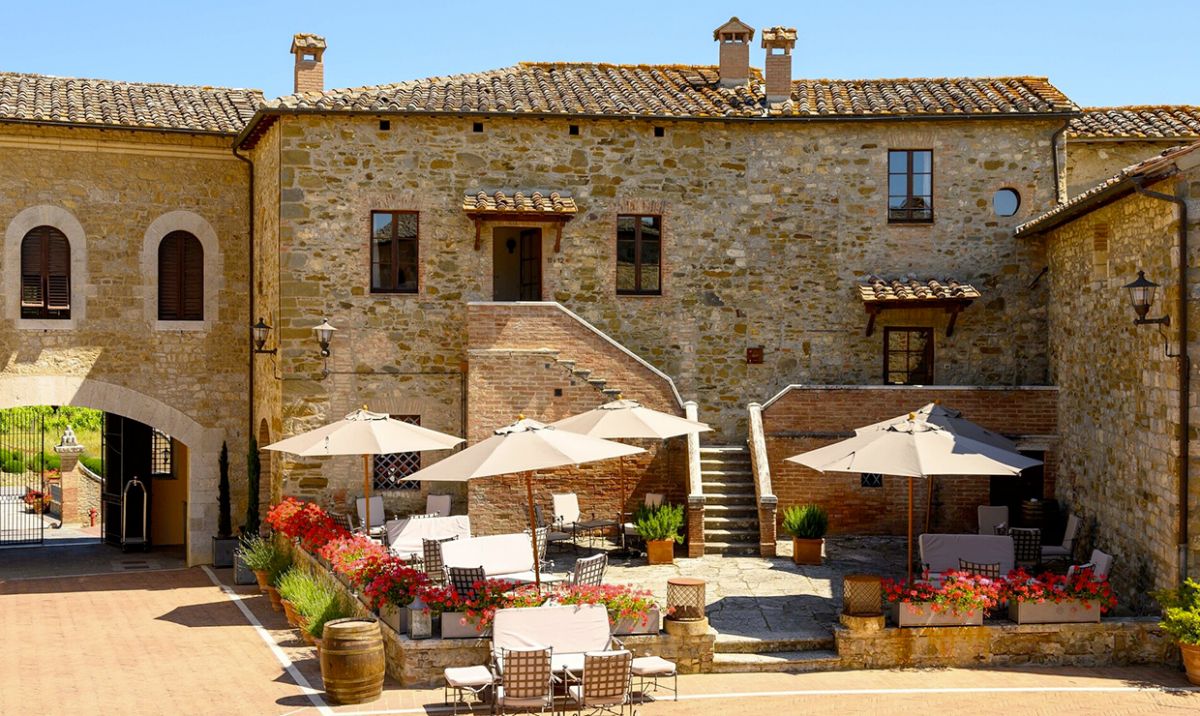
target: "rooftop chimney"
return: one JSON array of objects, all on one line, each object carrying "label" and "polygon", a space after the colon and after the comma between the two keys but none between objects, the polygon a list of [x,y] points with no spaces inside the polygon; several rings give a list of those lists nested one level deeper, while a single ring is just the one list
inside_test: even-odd
[{"label": "rooftop chimney", "polygon": [[772,103],[785,102],[791,98],[792,61],[791,52],[795,45],[797,35],[796,29],[777,26],[763,30],[761,35],[762,47],[767,50],[765,61],[765,87],[767,100]]},{"label": "rooftop chimney", "polygon": [[742,22],[735,16],[713,32],[714,40],[719,42],[719,86],[724,87],[733,87],[745,85],[748,81],[749,73],[749,49],[755,30]]},{"label": "rooftop chimney", "polygon": [[290,51],[295,56],[294,71],[294,92],[320,92],[324,90],[323,71],[323,54],[327,46],[324,38],[315,34],[299,33],[294,36]]}]

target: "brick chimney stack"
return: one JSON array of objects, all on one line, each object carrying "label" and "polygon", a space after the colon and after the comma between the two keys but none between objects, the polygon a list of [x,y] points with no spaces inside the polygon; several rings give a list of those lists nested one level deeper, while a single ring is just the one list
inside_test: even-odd
[{"label": "brick chimney stack", "polygon": [[712,32],[714,40],[719,42],[719,86],[724,87],[746,86],[749,76],[749,49],[755,30],[742,22],[735,16]]},{"label": "brick chimney stack", "polygon": [[762,30],[761,38],[762,47],[767,50],[765,60],[765,87],[767,100],[772,103],[785,102],[791,98],[792,64],[791,50],[794,48],[797,36],[796,29],[778,26]]},{"label": "brick chimney stack", "polygon": [[294,71],[294,92],[320,92],[324,89],[323,66],[323,54],[327,46],[324,38],[315,34],[299,33],[294,36],[290,51],[295,56]]}]

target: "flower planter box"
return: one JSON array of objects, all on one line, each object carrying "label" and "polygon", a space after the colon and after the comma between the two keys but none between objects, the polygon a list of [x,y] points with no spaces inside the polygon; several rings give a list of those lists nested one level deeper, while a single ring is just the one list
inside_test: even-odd
[{"label": "flower planter box", "polygon": [[935,612],[932,608],[932,603],[926,602],[902,603],[897,603],[897,622],[900,627],[959,626],[982,626],[983,620],[983,609],[978,609],[971,613],[961,613],[948,610]]},{"label": "flower planter box", "polygon": [[256,583],[256,578],[254,572],[247,567],[242,559],[240,550],[235,553],[234,566],[235,564],[234,579],[235,585],[252,585]]},{"label": "flower planter box", "polygon": [[612,632],[615,635],[657,634],[661,628],[661,615],[658,609],[654,608],[648,613],[645,622],[639,617],[622,617],[613,625]]},{"label": "flower planter box", "polygon": [[1010,601],[1008,609],[1010,619],[1019,624],[1076,623],[1099,623],[1101,616],[1100,603],[1096,600],[1068,600],[1059,602]]},{"label": "flower planter box", "polygon": [[399,634],[408,634],[408,621],[409,613],[407,608],[399,607],[393,604],[384,604],[379,610],[380,621]]},{"label": "flower planter box", "polygon": [[482,631],[477,630],[475,624],[468,620],[465,613],[457,612],[446,612],[441,614],[441,638],[446,639],[458,639],[488,637],[492,634],[490,626]]}]

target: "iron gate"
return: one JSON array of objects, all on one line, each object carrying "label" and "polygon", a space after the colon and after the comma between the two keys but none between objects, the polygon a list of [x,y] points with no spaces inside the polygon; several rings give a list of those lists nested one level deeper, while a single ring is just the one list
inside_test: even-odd
[{"label": "iron gate", "polygon": [[41,511],[50,504],[45,481],[45,460],[46,448],[43,411],[35,407],[20,407],[0,410],[0,546],[19,544],[34,545],[43,543],[45,519]]}]

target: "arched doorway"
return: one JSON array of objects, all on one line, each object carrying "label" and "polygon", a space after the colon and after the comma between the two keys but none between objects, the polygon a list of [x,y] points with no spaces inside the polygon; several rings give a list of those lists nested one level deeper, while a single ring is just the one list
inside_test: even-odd
[{"label": "arched doorway", "polygon": [[[183,493],[173,498],[183,511],[179,516],[186,534],[185,552],[188,565],[210,561],[211,551],[209,536],[215,529],[217,470],[216,457],[222,441],[221,431],[204,427],[184,413],[154,398],[120,385],[73,376],[0,376],[0,409],[53,405],[86,407],[119,417],[120,433],[135,433],[134,443],[147,445],[147,456],[153,431],[170,436],[172,455],[178,462],[178,470],[188,479],[175,487]],[[128,470],[145,470],[145,466],[138,464]]]}]

